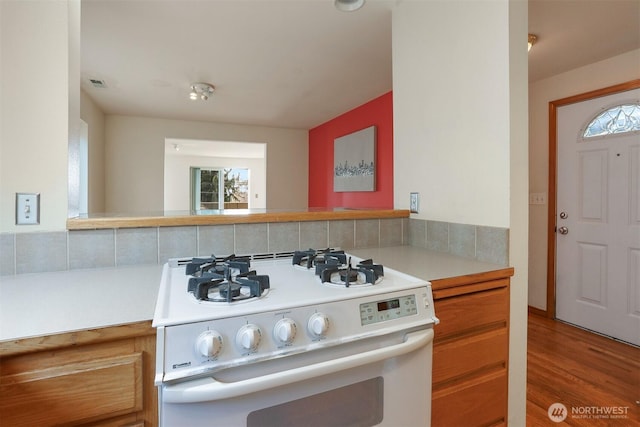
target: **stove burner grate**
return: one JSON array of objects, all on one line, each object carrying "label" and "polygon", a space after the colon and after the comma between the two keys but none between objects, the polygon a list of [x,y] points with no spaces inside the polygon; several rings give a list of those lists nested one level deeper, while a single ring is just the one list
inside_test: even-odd
[{"label": "stove burner grate", "polygon": [[223,258],[216,258],[214,254],[210,257],[195,257],[190,262],[185,265],[185,273],[188,275],[199,277],[207,272],[211,272],[219,274],[225,274],[225,271],[230,268],[238,270],[241,273],[245,273],[249,271],[250,267],[250,259],[247,257],[238,257],[233,254]]},{"label": "stove burner grate", "polygon": [[357,264],[355,268],[351,266],[351,259],[349,259],[346,266],[326,264],[319,269],[317,268],[316,273],[320,278],[323,283],[329,283],[349,287],[352,285],[373,285],[383,278],[384,274],[383,266],[379,264],[374,264],[372,259],[364,260]]},{"label": "stove burner grate", "polygon": [[231,302],[259,297],[270,287],[269,276],[265,275],[258,275],[256,271],[249,270],[250,262],[248,258],[236,257],[232,255],[222,259],[218,259],[214,256],[205,258],[194,258],[190,263],[186,264],[185,273],[190,276],[187,291],[193,294],[198,301],[226,302]]},{"label": "stove burner grate", "polygon": [[292,260],[293,265],[299,265],[310,269],[315,266],[317,271],[318,266],[325,264],[338,265],[344,265],[347,261],[347,257],[344,251],[327,249],[320,251],[310,249],[303,251],[295,251]]}]

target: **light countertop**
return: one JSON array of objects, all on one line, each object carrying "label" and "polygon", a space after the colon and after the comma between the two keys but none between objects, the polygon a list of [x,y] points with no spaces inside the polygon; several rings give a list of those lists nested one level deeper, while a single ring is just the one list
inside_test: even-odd
[{"label": "light countertop", "polygon": [[[142,265],[136,266],[29,274],[0,277],[0,341],[5,341],[120,325],[149,320],[153,317],[163,265]],[[347,252],[363,258],[371,258],[387,267],[431,281],[442,280],[443,285],[450,278],[476,275],[506,269],[507,267],[472,260],[409,246],[362,249],[352,249]]]},{"label": "light countertop", "polygon": [[40,273],[0,277],[0,341],[19,339],[130,323],[152,319],[163,265],[144,265],[138,266]]},{"label": "light countertop", "polygon": [[372,258],[374,262],[381,263],[386,267],[401,271],[428,281],[433,281],[461,276],[466,276],[510,268],[509,267],[460,257],[445,253],[431,251],[426,249],[410,246],[390,247],[348,250],[352,254],[362,258]]}]

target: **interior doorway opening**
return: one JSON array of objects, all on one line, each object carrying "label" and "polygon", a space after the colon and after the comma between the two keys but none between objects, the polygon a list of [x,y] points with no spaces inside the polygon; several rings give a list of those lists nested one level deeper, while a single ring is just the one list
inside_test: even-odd
[{"label": "interior doorway opening", "polygon": [[213,210],[230,209],[266,209],[266,143],[205,140],[194,140],[167,138],[165,142],[164,186],[164,211],[188,211],[194,214],[207,213]]}]

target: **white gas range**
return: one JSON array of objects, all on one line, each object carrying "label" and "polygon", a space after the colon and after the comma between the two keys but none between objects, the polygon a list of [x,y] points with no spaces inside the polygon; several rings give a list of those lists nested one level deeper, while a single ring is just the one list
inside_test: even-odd
[{"label": "white gas range", "polygon": [[[437,322],[429,283],[339,251],[310,251],[247,257],[173,259],[164,267],[154,321],[158,333],[156,382],[159,392],[160,422],[162,426],[205,426],[215,419],[217,425],[241,426],[290,425],[430,425],[431,360],[433,325]],[[417,386],[409,394],[407,385],[413,382]],[[338,410],[348,404],[348,412]]]}]

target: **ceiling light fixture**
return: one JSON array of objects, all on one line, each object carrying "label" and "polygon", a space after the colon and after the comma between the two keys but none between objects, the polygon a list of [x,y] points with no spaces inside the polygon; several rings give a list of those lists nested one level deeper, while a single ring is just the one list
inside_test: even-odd
[{"label": "ceiling light fixture", "polygon": [[195,100],[200,99],[205,101],[215,92],[215,87],[208,83],[199,82],[195,83],[192,83],[190,87],[191,90],[189,95],[191,100]]},{"label": "ceiling light fixture", "polygon": [[335,0],[334,4],[337,9],[341,11],[349,12],[357,10],[361,8],[364,4],[366,0]]},{"label": "ceiling light fixture", "polygon": [[537,41],[537,36],[533,34],[528,34],[528,51],[530,51],[532,47]]}]

